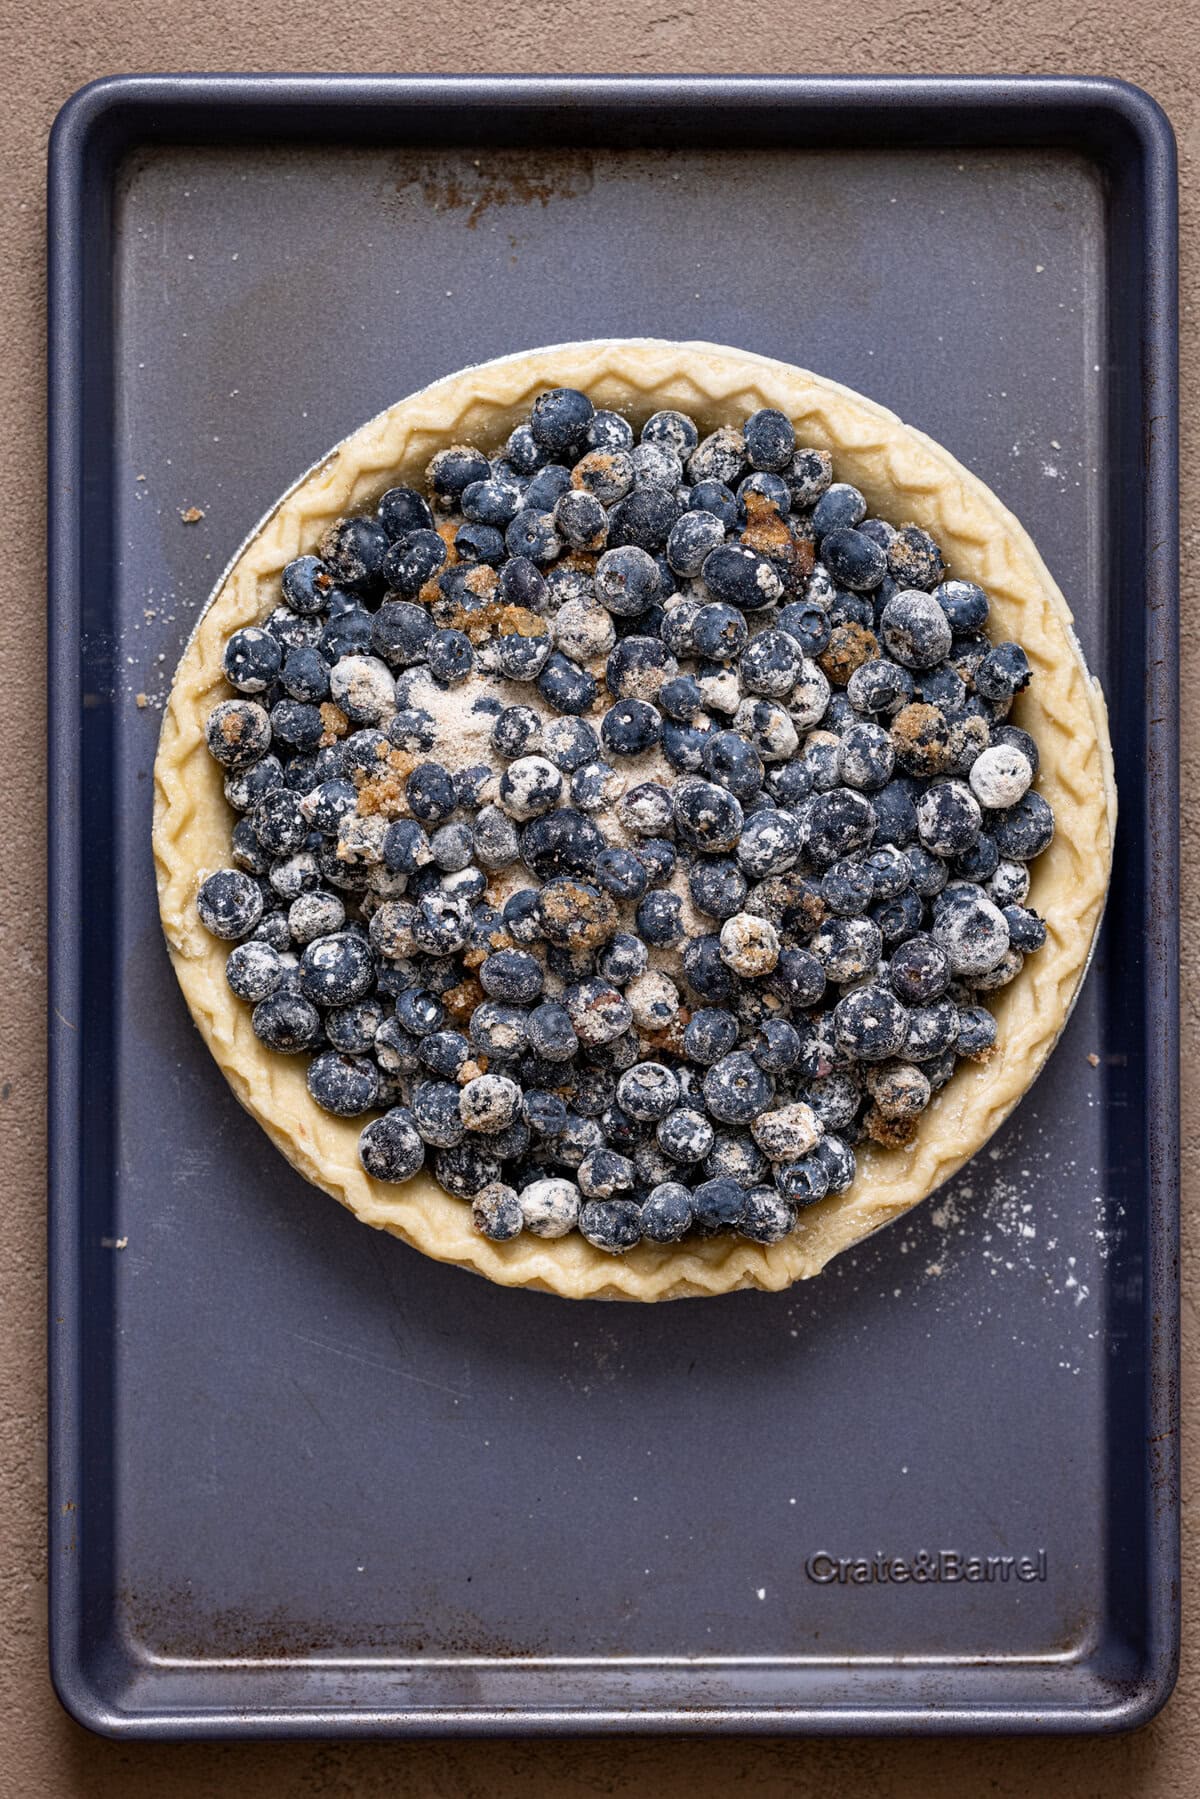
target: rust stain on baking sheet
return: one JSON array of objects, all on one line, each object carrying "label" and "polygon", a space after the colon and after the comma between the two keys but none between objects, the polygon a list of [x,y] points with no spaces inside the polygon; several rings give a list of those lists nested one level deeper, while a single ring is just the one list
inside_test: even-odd
[{"label": "rust stain on baking sheet", "polygon": [[488,1628],[474,1612],[450,1606],[431,1606],[428,1618],[408,1617],[385,1623],[365,1624],[343,1619],[313,1620],[294,1616],[278,1607],[255,1616],[240,1608],[202,1609],[188,1587],[168,1588],[149,1596],[127,1589],[119,1595],[119,1608],[127,1632],[157,1657],[193,1661],[293,1661],[322,1656],[390,1655],[398,1659],[431,1655],[503,1660],[539,1658],[550,1652],[546,1640],[519,1642]]},{"label": "rust stain on baking sheet", "polygon": [[576,198],[590,191],[594,183],[594,159],[590,151],[561,150],[542,158],[518,151],[496,151],[477,159],[464,156],[435,161],[427,159],[401,161],[395,185],[398,194],[413,186],[419,187],[425,203],[435,211],[464,212],[467,228],[474,229],[489,210],[538,204],[546,208],[551,200]]}]

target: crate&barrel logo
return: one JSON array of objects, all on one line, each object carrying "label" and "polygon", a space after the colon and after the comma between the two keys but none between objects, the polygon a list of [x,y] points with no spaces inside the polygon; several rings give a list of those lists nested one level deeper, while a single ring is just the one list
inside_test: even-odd
[{"label": "crate&barrel logo", "polygon": [[955,1549],[921,1550],[910,1556],[887,1555],[878,1550],[872,1557],[839,1556],[823,1550],[810,1555],[803,1566],[808,1580],[820,1585],[932,1584],[1045,1582],[1047,1578],[1047,1551],[1041,1547],[1031,1554],[974,1556]]}]

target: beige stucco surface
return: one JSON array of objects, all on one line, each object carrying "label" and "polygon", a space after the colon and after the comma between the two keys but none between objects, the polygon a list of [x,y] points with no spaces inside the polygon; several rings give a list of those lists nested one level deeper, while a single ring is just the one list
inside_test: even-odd
[{"label": "beige stucco surface", "polygon": [[[48,126],[67,95],[96,75],[128,69],[877,72],[1096,72],[1141,83],[1168,109],[1180,141],[1183,242],[1184,806],[1200,774],[1200,707],[1188,703],[1200,679],[1192,581],[1200,539],[1199,345],[1195,300],[1200,262],[1200,97],[1200,12],[1146,1],[978,0],[859,0],[851,7],[629,1],[621,8],[564,8],[539,0],[464,9],[440,0],[410,9],[351,0],[333,9],[309,0],[207,0],[203,7],[163,8],[144,0],[2,0],[3,100],[0,109],[0,488],[4,504],[0,634],[3,851],[0,855],[0,1796],[152,1796],[464,1795],[745,1795],[747,1799],[836,1794],[1085,1798],[1185,1799],[1200,1789],[1200,1586],[1194,1517],[1197,1380],[1185,1380],[1185,1642],[1183,1678],[1166,1712],[1140,1733],[1112,1741],[796,1742],[760,1740],[376,1745],[122,1746],[90,1737],[60,1711],[45,1674],[43,1117],[45,1032],[43,696],[44,156]],[[1194,1377],[1200,1350],[1195,1265],[1200,1168],[1200,1096],[1185,1072],[1185,1366]],[[1194,815],[1184,820],[1184,1068],[1196,1067],[1200,1050],[1199,915],[1194,889],[1200,840]]]}]

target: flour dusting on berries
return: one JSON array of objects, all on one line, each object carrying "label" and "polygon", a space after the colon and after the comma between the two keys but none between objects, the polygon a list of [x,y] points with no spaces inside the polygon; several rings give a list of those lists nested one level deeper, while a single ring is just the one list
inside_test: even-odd
[{"label": "flour dusting on berries", "polygon": [[[196,906],[206,929],[231,944],[225,973],[266,1049],[305,1057],[311,1101],[336,1116],[364,1120],[358,1154],[372,1178],[400,1184],[425,1168],[491,1241],[579,1234],[606,1254],[726,1231],[769,1246],[790,1234],[802,1208],[854,1185],[858,1143],[903,1148],[962,1057],[982,1063],[998,1053],[989,1000],[1045,942],[1046,926],[1028,905],[1029,867],[1054,834],[1033,739],[1006,719],[1032,673],[1021,645],[990,640],[988,595],[946,569],[939,545],[917,524],[868,516],[867,501],[772,408],[707,433],[674,409],[634,425],[571,388],[542,392],[502,446],[452,443],[432,456],[424,489],[391,487],[372,513],[342,518],[282,572],[277,605],[224,644],[227,689],[205,731],[231,809],[230,863],[202,880]],[[1031,1201],[992,1195],[985,1249],[1000,1267],[1038,1234]],[[959,1218],[951,1198],[933,1216],[948,1239]],[[1088,1292],[1068,1265],[1061,1289],[1082,1305]]]}]

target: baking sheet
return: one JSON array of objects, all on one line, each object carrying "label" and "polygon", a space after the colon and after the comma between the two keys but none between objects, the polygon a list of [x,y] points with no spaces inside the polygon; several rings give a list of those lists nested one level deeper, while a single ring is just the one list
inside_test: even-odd
[{"label": "baking sheet", "polygon": [[[85,1723],[126,1734],[672,1729],[1100,1729],[1143,1721],[1170,1691],[1174,1651],[1174,1216],[1173,175],[1169,129],[1144,95],[1106,82],[519,82],[158,78],[99,84],[67,109],[53,148],[53,746],[55,920],[52,1265],[54,1674],[64,1700]],[[635,333],[728,342],[811,366],[891,406],[977,471],[1028,526],[1073,607],[1086,657],[1109,695],[1122,812],[1109,913],[1088,984],[1048,1070],[995,1141],[931,1203],[792,1291],[644,1308],[577,1304],[495,1288],[365,1229],[291,1171],[235,1102],[192,1028],[160,942],[149,848],[151,773],[161,702],[198,607],[247,528],[310,461],[387,402],[462,364],[538,342]]]}]

